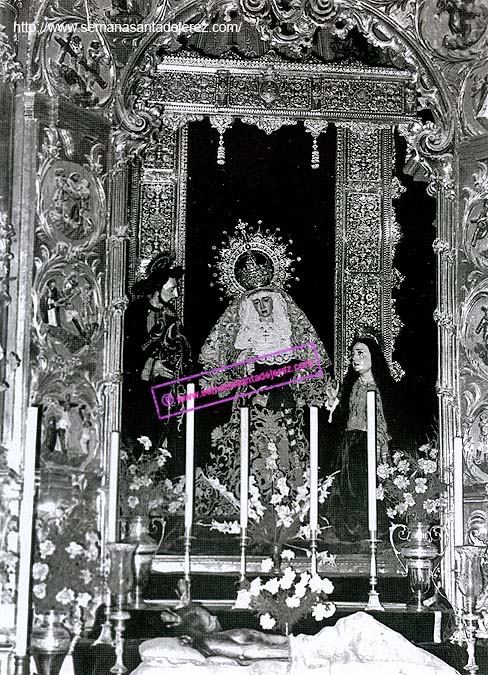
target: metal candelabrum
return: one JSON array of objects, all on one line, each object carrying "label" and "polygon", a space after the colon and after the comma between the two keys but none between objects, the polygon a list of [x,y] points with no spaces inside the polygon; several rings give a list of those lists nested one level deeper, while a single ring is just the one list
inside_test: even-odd
[{"label": "metal candelabrum", "polygon": [[465,669],[472,675],[478,672],[479,668],[476,662],[475,654],[476,634],[479,618],[476,612],[476,600],[483,590],[482,562],[487,553],[487,547],[482,545],[455,546],[456,563],[455,574],[457,585],[464,599],[464,605],[461,612],[461,621],[467,647],[468,659]]},{"label": "metal candelabrum", "polygon": [[123,635],[126,621],[130,618],[130,614],[123,609],[127,606],[129,594],[134,584],[134,555],[137,547],[133,544],[123,543],[109,543],[107,547],[110,558],[110,568],[108,576],[108,585],[112,595],[116,600],[115,611],[110,611],[110,618],[115,624],[115,639],[114,644],[116,659],[115,664],[109,672],[120,675],[128,671],[123,662],[123,650],[124,642]]}]

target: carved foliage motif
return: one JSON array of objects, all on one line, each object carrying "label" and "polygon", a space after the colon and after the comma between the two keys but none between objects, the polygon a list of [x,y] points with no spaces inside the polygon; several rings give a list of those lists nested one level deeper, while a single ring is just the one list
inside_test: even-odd
[{"label": "carved foliage motif", "polygon": [[171,170],[174,168],[176,139],[174,133],[162,131],[156,135],[153,142],[149,144],[144,154],[144,169],[164,169]]},{"label": "carved foliage motif", "polygon": [[387,115],[388,114],[403,114],[405,110],[405,89],[402,84],[393,82],[369,82],[357,81],[339,82],[335,79],[322,78],[322,92],[320,106],[322,110],[350,110],[354,109],[358,112],[364,111]]},{"label": "carved foliage motif", "polygon": [[173,180],[143,184],[141,191],[141,204],[142,208],[140,230],[142,238],[140,253],[143,258],[151,258],[159,251],[164,250],[164,246],[171,238],[175,200],[175,185]]},{"label": "carved foliage motif", "polygon": [[412,76],[406,72],[389,69],[371,69],[360,66],[339,67],[321,64],[314,67],[296,64],[270,63],[270,57],[247,62],[243,72],[235,70],[238,62],[219,60],[220,71],[216,71],[213,63],[210,59],[167,57],[158,65],[153,63],[150,77],[145,73],[134,87],[135,101],[130,114],[121,122],[132,126],[138,117],[141,132],[159,125],[163,108],[166,113],[177,111],[181,114],[200,111],[210,114],[253,114],[261,110],[276,114],[286,108],[288,117],[305,116],[315,112],[317,116],[338,115],[357,119],[367,114],[369,119],[376,117],[379,121],[389,117],[402,121],[415,115],[415,100],[408,94]]},{"label": "carved foliage motif", "polygon": [[349,215],[348,220],[348,230],[346,238],[346,261],[347,269],[352,272],[368,271],[379,272],[381,265],[381,195],[358,193],[352,191],[347,194],[346,208]]},{"label": "carved foliage motif", "polygon": [[350,146],[347,165],[348,179],[354,181],[374,181],[380,178],[379,165],[375,162],[371,162],[371,157],[377,157],[379,149],[378,145],[379,143],[378,135],[371,128],[363,129],[368,126],[364,124],[361,128],[357,128],[358,132],[355,136],[356,143]]},{"label": "carved foliage motif", "polygon": [[[358,319],[361,319],[361,323],[379,329],[382,323],[381,318],[381,303],[382,299],[381,286],[381,279],[368,274],[358,274],[348,278],[346,289],[346,332],[345,341],[347,345],[350,345],[358,328]],[[348,359],[346,354],[344,366],[344,373],[347,368],[347,363]]]},{"label": "carved foliage motif", "polygon": [[7,33],[4,26],[0,24],[0,81],[4,83],[8,83],[12,84],[24,78],[22,65],[16,60],[14,50],[11,44]]}]

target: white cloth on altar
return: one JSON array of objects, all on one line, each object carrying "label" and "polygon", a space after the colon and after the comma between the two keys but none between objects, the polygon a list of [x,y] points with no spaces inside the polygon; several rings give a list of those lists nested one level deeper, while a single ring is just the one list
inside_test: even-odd
[{"label": "white cloth on altar", "polygon": [[[335,626],[323,628],[317,635],[290,636],[290,660],[265,659],[242,663],[234,659],[219,656],[203,659],[200,653],[187,647],[180,650],[176,639],[171,643],[172,647],[168,653],[169,640],[165,638],[165,647],[159,657],[156,650],[157,639],[142,644],[140,649],[143,662],[133,671],[132,675],[227,675],[302,675],[306,673],[313,675],[459,675],[457,671],[438,658],[415,646],[400,634],[377,621],[367,613],[359,612],[338,620]],[[154,647],[144,656],[144,647],[150,643]]]},{"label": "white cloth on altar", "polygon": [[299,675],[303,672],[311,672],[317,675],[455,675],[457,671],[435,656],[417,647],[400,634],[377,621],[370,615],[364,612],[359,612],[338,620],[335,626],[323,628],[316,636],[299,635],[290,637],[291,664],[290,675]]}]

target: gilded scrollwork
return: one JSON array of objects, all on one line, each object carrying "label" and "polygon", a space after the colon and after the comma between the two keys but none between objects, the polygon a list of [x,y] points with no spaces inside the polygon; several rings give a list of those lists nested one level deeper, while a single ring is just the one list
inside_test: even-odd
[{"label": "gilded scrollwork", "polygon": [[467,532],[468,540],[471,545],[488,545],[488,530],[487,515],[485,511],[477,509],[472,512],[468,518],[467,525]]},{"label": "gilded scrollwork", "polygon": [[457,195],[453,167],[454,161],[451,153],[446,152],[449,141],[442,129],[431,122],[423,123],[416,121],[408,125],[401,124],[398,128],[401,135],[406,139],[408,149],[405,163],[409,173],[415,174],[417,167],[428,180],[427,193],[434,197],[438,190],[443,190],[449,200],[454,201]]},{"label": "gilded scrollwork", "polygon": [[21,65],[16,59],[15,52],[4,26],[0,23],[0,81],[5,84],[8,83],[12,85],[24,78],[23,69]]},{"label": "gilded scrollwork", "polygon": [[[245,62],[245,67],[239,68],[241,61],[219,60],[219,69],[215,69],[212,59],[186,56],[165,56],[157,63],[151,62],[150,75],[146,72],[137,80],[128,76],[126,85],[132,94],[127,109],[120,100],[116,106],[121,128],[126,131],[125,142],[133,142],[135,132],[143,137],[162,125],[175,129],[193,119],[191,115],[257,116],[274,117],[326,119],[339,113],[343,119],[359,120],[367,114],[369,120],[403,122],[415,116],[416,101],[411,95],[412,73],[385,68],[374,69],[358,65],[339,66],[320,64],[313,65],[272,61],[269,56]],[[286,117],[282,112],[285,107],[287,111]]]},{"label": "gilded scrollwork", "polygon": [[[262,39],[269,42],[273,46],[287,46],[299,54],[302,48],[310,45],[318,26],[324,26],[332,22],[336,16],[337,12],[335,0],[313,0],[306,2],[287,3],[282,0],[275,2],[268,0],[263,0],[257,3],[250,0],[241,0],[240,9],[247,22],[256,27]],[[212,6],[215,12],[215,1]]]}]

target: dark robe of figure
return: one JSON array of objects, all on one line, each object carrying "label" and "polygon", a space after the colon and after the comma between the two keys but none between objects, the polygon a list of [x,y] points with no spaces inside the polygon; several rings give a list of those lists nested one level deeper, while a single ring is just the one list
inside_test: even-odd
[{"label": "dark robe of figure", "polygon": [[[401,425],[406,412],[400,401],[397,385],[390,373],[388,365],[378,342],[372,337],[356,338],[351,347],[351,362],[335,404],[329,406],[329,423],[327,427],[327,441],[324,446],[327,451],[321,462],[322,470],[339,470],[328,505],[331,522],[339,539],[345,542],[356,542],[369,537],[368,526],[368,498],[367,483],[368,473],[367,450],[367,414],[366,410],[367,392],[372,389],[376,391],[376,408],[377,464],[388,460],[393,448],[409,450],[412,442]],[[388,521],[386,515],[386,505],[381,501],[377,501],[378,535],[383,536],[388,532]],[[330,452],[335,447],[336,454]]]},{"label": "dark robe of figure", "polygon": [[150,264],[146,278],[135,284],[133,290],[136,298],[128,307],[125,316],[123,420],[124,437],[133,443],[141,435],[148,435],[155,444],[161,444],[164,439],[168,438],[168,447],[173,457],[170,466],[171,471],[180,472],[184,470],[184,456],[179,450],[176,429],[177,420],[173,417],[163,421],[158,418],[151,390],[152,386],[177,379],[192,373],[190,345],[183,332],[183,328],[174,307],[174,300],[178,297],[177,282],[183,274],[183,269],[172,265],[168,256],[161,255]]}]

